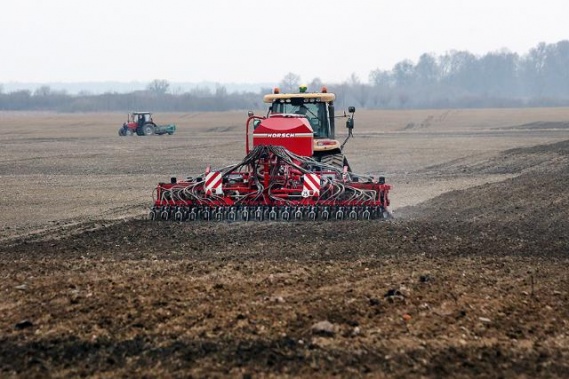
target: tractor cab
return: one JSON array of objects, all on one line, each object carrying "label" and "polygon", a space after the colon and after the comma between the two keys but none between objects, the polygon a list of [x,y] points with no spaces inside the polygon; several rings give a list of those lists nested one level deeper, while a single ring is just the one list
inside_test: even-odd
[{"label": "tractor cab", "polygon": [[288,99],[275,99],[272,104],[269,110],[269,116],[272,114],[289,114],[303,116],[308,120],[314,132],[314,138],[327,138],[334,139],[334,131],[329,121],[329,111],[327,103],[314,98],[303,98],[295,97]]},{"label": "tractor cab", "polygon": [[282,93],[276,88],[272,94],[265,95],[264,102],[271,103],[267,117],[277,114],[283,114],[298,115],[307,118],[314,132],[315,139],[320,139],[325,138],[330,139],[334,139],[335,135],[334,124],[334,111],[333,102],[335,99],[335,95],[327,92],[313,93],[300,92],[298,93]]},{"label": "tractor cab", "polygon": [[[335,94],[328,92],[326,87],[323,87],[320,92],[307,92],[307,86],[300,86],[298,93],[281,93],[279,89],[275,88],[272,94],[268,94],[264,96],[264,102],[270,104],[267,116],[268,119],[274,116],[299,117],[303,117],[307,119],[313,131],[313,154],[316,157],[326,154],[341,152],[343,146],[347,140],[342,144],[335,138],[335,119],[334,106]],[[350,114],[346,126],[349,130],[349,138],[354,124],[353,119],[354,107],[349,107]]]},{"label": "tractor cab", "polygon": [[144,124],[153,122],[152,117],[152,113],[148,112],[132,112],[129,116],[129,123],[131,122],[136,124],[138,126],[142,127]]}]

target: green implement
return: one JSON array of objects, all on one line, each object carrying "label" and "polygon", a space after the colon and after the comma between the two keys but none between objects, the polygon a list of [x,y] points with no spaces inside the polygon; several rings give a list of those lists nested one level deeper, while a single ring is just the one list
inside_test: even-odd
[{"label": "green implement", "polygon": [[174,124],[169,124],[165,125],[156,125],[155,130],[155,134],[161,135],[165,134],[172,135],[176,130],[176,125]]}]

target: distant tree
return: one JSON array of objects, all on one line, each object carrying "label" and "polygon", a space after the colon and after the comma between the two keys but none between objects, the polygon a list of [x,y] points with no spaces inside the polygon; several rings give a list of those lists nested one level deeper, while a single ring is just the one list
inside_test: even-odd
[{"label": "distant tree", "polygon": [[27,90],[20,90],[11,92],[9,97],[10,107],[9,109],[14,110],[24,110],[33,109],[33,105],[31,101],[31,91]]},{"label": "distant tree", "polygon": [[517,66],[518,58],[517,54],[504,50],[504,51],[489,53],[483,56],[478,62],[479,67],[477,80],[481,85],[484,92],[492,96],[498,96],[502,97],[515,95],[517,92]]},{"label": "distant tree", "polygon": [[467,90],[472,90],[476,88],[477,84],[476,74],[477,57],[471,53],[464,51],[452,51],[439,58],[439,63],[441,79],[444,84],[451,87],[458,87]]},{"label": "distant tree", "polygon": [[352,73],[348,79],[347,83],[349,84],[347,85],[357,85],[361,84],[361,80],[360,79],[356,74],[357,73]]},{"label": "distant tree", "polygon": [[409,60],[404,60],[394,65],[393,69],[393,73],[396,84],[401,87],[405,87],[411,85],[414,79],[414,67],[413,63]]},{"label": "distant tree", "polygon": [[416,77],[418,84],[422,86],[431,85],[435,83],[439,80],[440,76],[439,71],[440,70],[435,57],[429,54],[421,55],[417,64],[415,67],[415,71]]},{"label": "distant tree", "polygon": [[155,95],[164,95],[168,90],[170,86],[170,83],[166,80],[155,79],[146,87],[147,91],[148,91]]},{"label": "distant tree", "polygon": [[216,87],[214,97],[214,106],[217,107],[217,110],[223,110],[221,111],[229,110],[230,107],[228,93],[226,87],[219,84],[217,84]]},{"label": "distant tree", "polygon": [[259,92],[260,96],[262,96],[266,94],[272,93],[273,89],[271,88],[266,87],[262,87]]},{"label": "distant tree", "polygon": [[50,87],[43,85],[45,86],[41,86],[34,91],[33,96],[36,96],[45,97],[49,96],[52,92]]},{"label": "distant tree", "polygon": [[369,82],[374,86],[382,88],[388,88],[392,87],[393,83],[393,76],[389,71],[377,69],[371,72],[369,76]]},{"label": "distant tree", "polygon": [[324,85],[324,84],[320,78],[316,77],[308,84],[309,90],[309,91],[313,92],[317,92],[321,90]]},{"label": "distant tree", "polygon": [[218,98],[222,98],[227,97],[228,93],[226,87],[219,84],[216,85],[215,93],[215,97]]},{"label": "distant tree", "polygon": [[365,107],[370,99],[370,91],[371,87],[367,84],[362,83],[358,76],[354,73],[352,73],[346,84],[347,91],[347,95],[352,98],[356,101],[358,106]]},{"label": "distant tree", "polygon": [[569,41],[565,40],[548,46],[543,69],[543,74],[546,93],[552,97],[565,97],[569,96]]},{"label": "distant tree", "polygon": [[300,84],[300,76],[296,74],[292,73],[288,73],[280,82],[279,84],[280,88],[283,92],[295,92],[297,91]]},{"label": "distant tree", "polygon": [[181,86],[177,86],[171,90],[172,94],[178,96],[178,95],[182,95],[184,92]]},{"label": "distant tree", "polygon": [[209,97],[213,96],[211,89],[208,87],[201,87],[199,86],[192,89],[191,88],[190,94],[197,97],[203,97],[201,98]]}]

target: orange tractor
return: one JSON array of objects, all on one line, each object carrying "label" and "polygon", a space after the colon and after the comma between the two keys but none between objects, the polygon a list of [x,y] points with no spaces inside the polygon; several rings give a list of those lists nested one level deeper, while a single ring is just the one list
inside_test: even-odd
[{"label": "orange tractor", "polygon": [[212,170],[208,167],[202,174],[179,181],[172,177],[169,183],[159,183],[154,192],[154,203],[148,216],[153,220],[201,221],[235,221],[266,220],[282,221],[297,220],[334,220],[353,219],[361,220],[384,219],[390,217],[388,196],[391,188],[383,176],[375,177],[353,173],[342,148],[352,135],[355,107],[349,107],[346,124],[348,135],[343,144],[335,139],[336,117],[334,113],[335,95],[324,88],[319,92],[307,92],[305,87],[301,87],[299,93],[281,93],[278,89],[264,96],[264,102],[270,105],[266,116],[255,115],[250,111],[245,127],[245,158],[240,162],[224,168]]}]

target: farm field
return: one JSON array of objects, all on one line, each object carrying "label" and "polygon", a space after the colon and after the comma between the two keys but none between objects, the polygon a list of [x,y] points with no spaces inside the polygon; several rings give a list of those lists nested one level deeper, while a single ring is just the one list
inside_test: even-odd
[{"label": "farm field", "polygon": [[217,113],[155,113],[156,123],[178,125],[173,136],[119,137],[117,132],[127,114],[76,114],[0,112],[0,329],[0,377],[426,377],[567,377],[569,362],[569,108],[528,109],[356,111],[354,135],[344,150],[355,173],[383,174],[392,186],[391,199],[394,220],[381,222],[201,223],[150,222],[146,218],[156,184],[238,162],[243,158],[246,111]]}]

